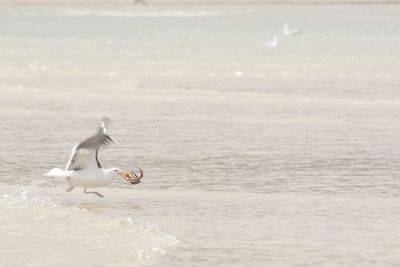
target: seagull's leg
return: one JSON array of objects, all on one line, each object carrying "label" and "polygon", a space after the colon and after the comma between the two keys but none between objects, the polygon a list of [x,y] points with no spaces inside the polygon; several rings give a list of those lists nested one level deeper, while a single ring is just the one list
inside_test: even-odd
[{"label": "seagull's leg", "polygon": [[69,186],[70,187],[66,189],[66,192],[70,192],[74,189],[74,185],[71,183],[70,178],[71,177],[67,177],[66,181],[68,182]]},{"label": "seagull's leg", "polygon": [[95,194],[100,197],[104,198],[104,196],[96,191],[92,191],[90,192],[86,191],[86,186],[84,189],[84,193],[86,194],[90,194],[89,193]]}]

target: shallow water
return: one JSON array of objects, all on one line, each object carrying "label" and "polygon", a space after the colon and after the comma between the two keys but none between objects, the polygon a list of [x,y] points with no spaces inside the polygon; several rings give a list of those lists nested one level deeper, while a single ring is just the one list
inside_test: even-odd
[{"label": "shallow water", "polygon": [[[400,217],[397,144],[400,140],[400,95],[398,90],[400,62],[400,9],[396,6],[289,6],[249,7],[132,8],[68,8],[0,7],[0,109],[1,113],[0,154],[0,266],[249,266],[351,266],[396,266],[400,264],[398,224]],[[65,194],[66,182],[43,177],[42,173],[53,167],[64,167],[73,144],[92,133],[104,114],[113,119],[110,135],[120,144],[100,154],[103,166],[130,169],[144,168],[145,176],[142,183],[133,187],[120,180],[99,190],[106,198],[83,194],[80,188]],[[284,23],[302,30],[302,35],[282,36]],[[275,35],[278,41],[275,48],[268,45]]]}]

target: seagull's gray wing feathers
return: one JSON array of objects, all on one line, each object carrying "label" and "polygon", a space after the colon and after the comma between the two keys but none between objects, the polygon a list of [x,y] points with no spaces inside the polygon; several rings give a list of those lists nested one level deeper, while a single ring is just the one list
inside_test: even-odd
[{"label": "seagull's gray wing feathers", "polygon": [[87,168],[102,168],[102,167],[98,159],[98,151],[100,147],[107,147],[114,143],[110,136],[106,134],[106,123],[110,122],[105,120],[104,118],[96,134],[87,138],[76,145],[73,149],[69,160],[66,167],[66,170],[79,170]]},{"label": "seagull's gray wing feathers", "polygon": [[104,146],[108,146],[114,143],[114,142],[109,135],[105,134],[105,128],[100,127],[97,133],[94,135],[84,140],[78,144],[77,149],[83,149],[96,150],[100,147]]}]

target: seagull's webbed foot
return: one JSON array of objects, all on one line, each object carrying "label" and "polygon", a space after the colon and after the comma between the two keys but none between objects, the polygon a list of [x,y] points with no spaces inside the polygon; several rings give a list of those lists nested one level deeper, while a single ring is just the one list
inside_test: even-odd
[{"label": "seagull's webbed foot", "polygon": [[86,186],[84,189],[84,193],[87,194],[91,194],[89,193],[93,194],[97,194],[96,195],[102,198],[104,198],[104,196],[98,192],[96,191],[89,191],[91,192],[87,191],[86,190]]}]

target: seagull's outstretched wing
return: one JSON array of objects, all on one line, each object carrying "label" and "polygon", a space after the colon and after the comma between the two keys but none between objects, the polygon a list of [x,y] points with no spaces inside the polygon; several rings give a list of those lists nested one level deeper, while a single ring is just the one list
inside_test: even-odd
[{"label": "seagull's outstretched wing", "polygon": [[110,136],[106,134],[106,127],[109,119],[105,118],[102,121],[97,133],[82,141],[76,145],[73,149],[69,160],[66,167],[66,170],[77,170],[97,168],[102,168],[102,167],[98,159],[98,154],[99,148],[104,146],[108,146],[114,143]]}]

